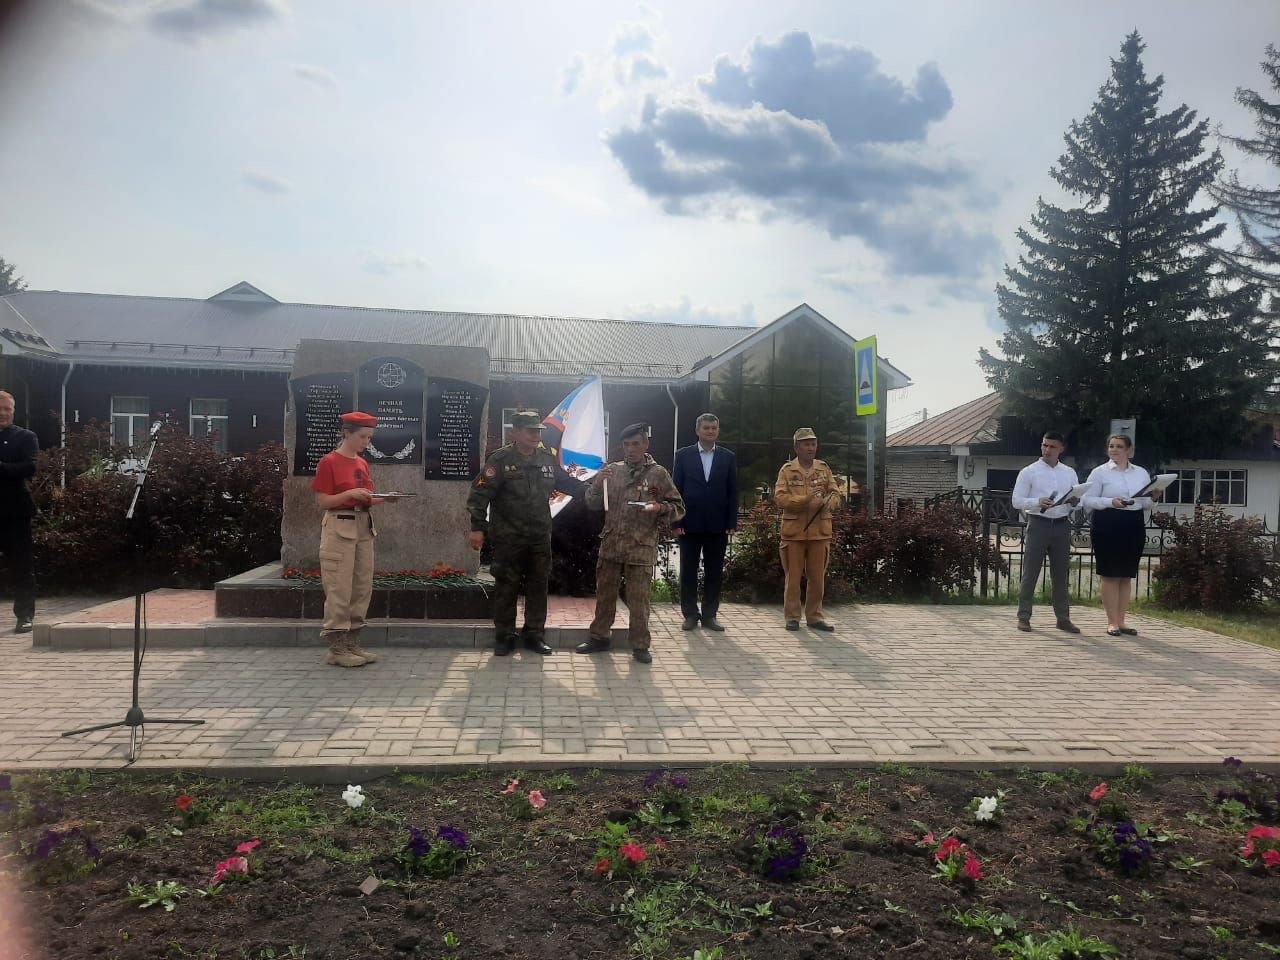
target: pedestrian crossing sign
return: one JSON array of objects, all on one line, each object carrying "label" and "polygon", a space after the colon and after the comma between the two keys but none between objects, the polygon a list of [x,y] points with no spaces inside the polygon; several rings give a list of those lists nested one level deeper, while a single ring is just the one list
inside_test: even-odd
[{"label": "pedestrian crossing sign", "polygon": [[878,397],[876,337],[872,336],[865,339],[856,341],[854,345],[855,362],[856,412],[857,416],[870,415],[878,413]]}]

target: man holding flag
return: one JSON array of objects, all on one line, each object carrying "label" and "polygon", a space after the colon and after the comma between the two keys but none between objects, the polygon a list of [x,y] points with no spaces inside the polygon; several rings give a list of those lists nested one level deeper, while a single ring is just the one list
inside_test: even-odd
[{"label": "man holding flag", "polygon": [[525,620],[522,637],[525,648],[547,656],[553,650],[545,641],[548,583],[551,564],[551,522],[550,497],[554,491],[576,496],[586,485],[565,472],[554,455],[541,444],[542,419],[536,410],[518,410],[512,416],[511,442],[492,453],[474,482],[467,504],[471,527],[469,545],[479,551],[488,537],[494,546],[490,571],[494,578],[495,657],[510,655],[516,643],[516,601],[523,585],[525,597]]}]

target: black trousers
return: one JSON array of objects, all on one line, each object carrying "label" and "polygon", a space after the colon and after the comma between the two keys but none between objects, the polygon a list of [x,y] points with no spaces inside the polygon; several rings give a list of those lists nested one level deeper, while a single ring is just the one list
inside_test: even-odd
[{"label": "black trousers", "polygon": [[[725,532],[686,533],[679,537],[681,603],[682,615],[686,618],[714,619],[718,612],[728,536]],[[699,562],[700,558],[706,571],[702,605],[700,614],[697,595]]]},{"label": "black trousers", "polygon": [[494,579],[494,611],[495,639],[515,638],[516,632],[517,597],[523,591],[525,598],[523,635],[527,638],[541,639],[545,632],[548,586],[551,564],[551,550],[549,541],[537,543],[494,543],[490,571]]},{"label": "black trousers", "polygon": [[16,618],[20,620],[33,618],[35,610],[35,576],[32,543],[32,519],[28,517],[0,518],[0,550],[4,555],[10,570],[10,588],[14,598],[13,610]]}]

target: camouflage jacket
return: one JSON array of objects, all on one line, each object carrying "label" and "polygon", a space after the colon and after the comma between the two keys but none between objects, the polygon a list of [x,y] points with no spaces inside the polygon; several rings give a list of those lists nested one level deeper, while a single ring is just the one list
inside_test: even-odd
[{"label": "camouflage jacket", "polygon": [[[633,467],[622,461],[609,464],[612,474],[609,480],[609,508],[601,537],[600,558],[628,564],[654,565],[656,561],[659,520],[666,518],[670,524],[679,521],[685,514],[684,502],[668,471],[646,454],[644,463]],[[589,484],[585,499],[589,509],[603,510],[603,480]],[[659,512],[645,512],[629,503],[633,501],[657,501],[663,506]]]},{"label": "camouflage jacket", "polygon": [[554,454],[541,446],[528,456],[522,455],[514,444],[508,444],[493,452],[474,481],[467,502],[471,531],[483,531],[490,541],[496,543],[549,543],[552,521],[548,500],[554,489],[573,496],[579,495],[585,484],[565,473]]},{"label": "camouflage jacket", "polygon": [[[832,538],[832,514],[841,504],[842,498],[832,471],[824,461],[815,458],[810,469],[805,470],[796,457],[780,468],[774,490],[774,499],[782,511],[781,540],[828,540]],[[814,502],[813,493],[822,493],[826,499]]]}]

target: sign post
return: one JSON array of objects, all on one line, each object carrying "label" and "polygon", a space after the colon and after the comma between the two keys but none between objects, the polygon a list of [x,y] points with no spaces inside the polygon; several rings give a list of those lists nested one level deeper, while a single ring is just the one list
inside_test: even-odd
[{"label": "sign post", "polygon": [[878,369],[876,339],[874,335],[854,343],[855,364],[855,412],[858,417],[866,417],[867,455],[867,503],[868,515],[874,515],[876,503],[876,467],[875,462],[876,416],[878,412]]}]

